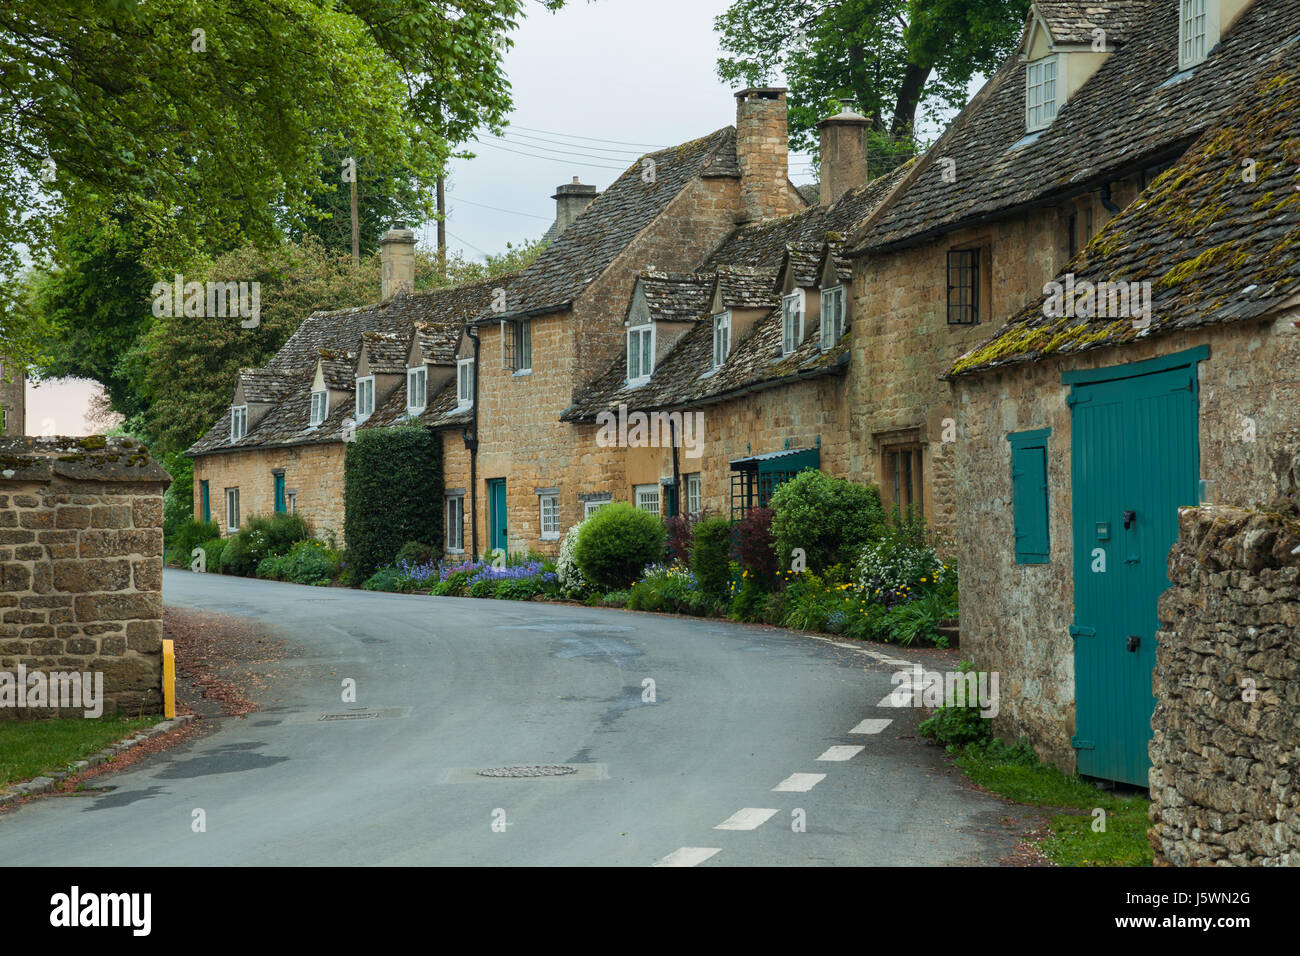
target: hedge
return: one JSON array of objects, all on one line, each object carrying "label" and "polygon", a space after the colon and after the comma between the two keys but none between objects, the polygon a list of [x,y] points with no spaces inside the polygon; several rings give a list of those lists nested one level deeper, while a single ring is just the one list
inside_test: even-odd
[{"label": "hedge", "polygon": [[345,459],[345,511],[344,534],[350,572],[355,583],[369,579],[379,567],[392,564],[403,545],[410,541],[435,543],[443,541],[443,500],[444,484],[441,440],[420,425],[359,430],[347,448]]}]

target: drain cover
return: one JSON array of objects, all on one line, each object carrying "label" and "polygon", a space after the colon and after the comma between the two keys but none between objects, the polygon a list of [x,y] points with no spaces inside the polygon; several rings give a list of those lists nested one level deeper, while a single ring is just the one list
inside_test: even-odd
[{"label": "drain cover", "polygon": [[475,772],[480,776],[504,778],[526,778],[552,776],[559,776],[576,773],[578,769],[572,766],[554,765],[544,765],[542,766],[519,766],[487,769]]},{"label": "drain cover", "polygon": [[341,720],[368,719],[378,718],[379,714],[375,712],[349,712],[345,713],[327,714],[321,716],[320,720],[324,721]]}]

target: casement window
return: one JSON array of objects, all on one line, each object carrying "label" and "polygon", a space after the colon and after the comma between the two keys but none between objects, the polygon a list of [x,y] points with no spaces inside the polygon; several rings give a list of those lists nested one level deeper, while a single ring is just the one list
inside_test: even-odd
[{"label": "casement window", "polygon": [[1209,23],[1207,7],[1209,0],[1179,0],[1180,4],[1179,65],[1181,69],[1189,69],[1204,60],[1209,46]]},{"label": "casement window", "polygon": [[522,372],[532,371],[531,354],[532,347],[531,328],[531,320],[521,320],[513,324],[513,337],[514,341],[513,356],[513,367],[515,371]]},{"label": "casement window", "polygon": [[1050,428],[1007,434],[1011,446],[1012,502],[1015,564],[1044,564],[1050,562],[1049,511],[1049,499],[1047,469],[1047,447]]},{"label": "casement window", "polygon": [[247,430],[248,411],[246,406],[233,406],[231,414],[231,441],[237,441],[246,436]]},{"label": "casement window", "polygon": [[635,485],[634,492],[635,505],[637,509],[650,512],[656,515],[660,514],[660,484]]},{"label": "casement window", "polygon": [[311,394],[311,409],[310,426],[317,426],[323,423],[328,416],[328,390],[314,391]]},{"label": "casement window", "polygon": [[559,495],[555,493],[544,493],[539,495],[540,527],[540,536],[542,540],[557,540],[560,535],[559,504]]},{"label": "casement window", "polygon": [[843,286],[837,286],[823,291],[821,295],[821,323],[820,346],[822,350],[828,350],[838,342],[844,331],[845,309],[845,290]]},{"label": "casement window", "polygon": [[686,514],[693,516],[700,514],[702,509],[701,486],[701,473],[692,473],[684,476],[686,492]]},{"label": "casement window", "polygon": [[367,419],[374,412],[374,376],[356,378],[356,417],[359,423]]},{"label": "casement window", "polygon": [[584,519],[589,517],[594,514],[602,508],[610,503],[610,499],[598,499],[596,500],[588,500],[584,502]]},{"label": "casement window", "polygon": [[799,348],[803,338],[804,311],[803,306],[804,298],[800,291],[796,291],[782,297],[782,355],[787,356]]},{"label": "casement window", "polygon": [[1026,132],[1032,132],[1047,128],[1054,119],[1058,108],[1057,83],[1058,57],[1053,55],[1028,63],[1026,67]]},{"label": "casement window", "polygon": [[973,325],[979,322],[979,296],[981,281],[981,250],[977,249],[949,250],[947,256],[947,322],[951,325]]},{"label": "casement window", "polygon": [[457,361],[457,385],[458,407],[465,408],[473,405],[474,393],[474,359],[462,359]]},{"label": "casement window", "polygon": [[446,551],[450,553],[459,553],[464,551],[464,495],[448,495],[445,500],[446,509],[445,536]]},{"label": "casement window", "polygon": [[643,325],[629,328],[627,335],[628,385],[638,385],[648,381],[653,372],[654,340],[654,330],[653,323],[648,322]]},{"label": "casement window", "polygon": [[292,514],[296,514],[296,506],[297,490],[288,490],[287,493],[288,513]]},{"label": "casement window", "polygon": [[427,401],[427,369],[423,366],[416,368],[408,369],[407,378],[407,411],[411,414],[417,414],[425,408]]},{"label": "casement window", "polygon": [[924,515],[923,488],[923,458],[921,444],[885,446],[883,453],[883,470],[884,481],[882,490],[890,499],[886,504],[887,511],[891,512],[896,509],[902,513],[913,512],[919,515]]},{"label": "casement window", "polygon": [[713,353],[712,368],[719,368],[725,363],[729,355],[731,331],[731,316],[730,312],[713,316]]},{"label": "casement window", "polygon": [[238,488],[226,488],[226,529],[228,534],[238,530],[240,526],[240,497]]}]

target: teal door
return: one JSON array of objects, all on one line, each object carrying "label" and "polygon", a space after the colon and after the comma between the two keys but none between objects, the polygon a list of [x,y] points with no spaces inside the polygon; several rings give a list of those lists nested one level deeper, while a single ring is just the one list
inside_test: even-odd
[{"label": "teal door", "polygon": [[277,513],[283,513],[287,511],[285,492],[285,475],[277,472],[274,476],[274,508]]},{"label": "teal door", "polygon": [[209,483],[206,479],[200,482],[201,494],[201,505],[202,521],[206,523],[211,521],[210,499],[209,492]]},{"label": "teal door", "polygon": [[1183,354],[1116,368],[1066,373],[1065,381],[1072,385],[1072,450],[1074,623],[1073,627],[1076,724],[1075,746],[1080,774],[1146,786],[1148,779],[1157,619],[1156,601],[1168,585],[1165,559],[1178,534],[1177,508],[1197,504],[1198,457],[1196,354]]},{"label": "teal door", "polygon": [[489,519],[488,553],[498,549],[508,554],[506,488],[505,479],[488,479]]}]

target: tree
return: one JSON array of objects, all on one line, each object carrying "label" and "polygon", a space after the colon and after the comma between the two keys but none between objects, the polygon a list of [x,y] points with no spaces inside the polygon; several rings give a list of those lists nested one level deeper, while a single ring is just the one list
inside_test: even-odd
[{"label": "tree", "polygon": [[1030,0],[737,0],[714,21],[726,55],[718,60],[718,75],[730,84],[763,85],[781,70],[788,85],[791,147],[798,149],[817,150],[816,124],[845,99],[872,121],[877,142],[911,139],[920,106],[927,104],[932,112],[964,105],[968,82],[975,73],[991,74],[1014,49]]}]

